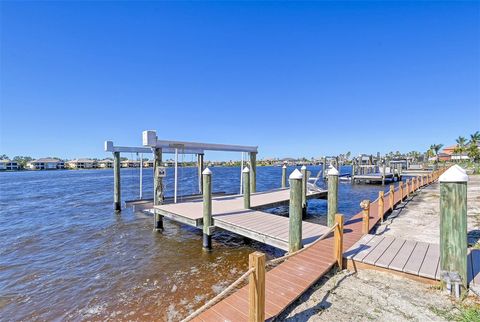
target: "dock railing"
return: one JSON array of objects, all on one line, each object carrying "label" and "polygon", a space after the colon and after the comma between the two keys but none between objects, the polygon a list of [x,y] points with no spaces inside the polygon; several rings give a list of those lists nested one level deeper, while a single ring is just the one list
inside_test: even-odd
[{"label": "dock railing", "polygon": [[334,244],[334,257],[341,270],[343,267],[343,232],[344,218],[342,214],[337,214],[335,218],[335,224],[315,241],[299,250],[271,260],[266,262],[264,253],[258,252],[251,253],[249,256],[249,269],[220,293],[206,303],[201,307],[181,321],[184,322],[190,321],[219,302],[227,296],[241,284],[248,276],[248,281],[249,297],[248,301],[249,311],[249,321],[261,322],[265,321],[265,279],[266,267],[275,265],[303,252],[327,237],[333,232]]}]

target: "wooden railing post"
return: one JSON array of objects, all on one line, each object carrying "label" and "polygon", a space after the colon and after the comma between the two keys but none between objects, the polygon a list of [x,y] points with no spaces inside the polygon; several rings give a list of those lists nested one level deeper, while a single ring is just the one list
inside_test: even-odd
[{"label": "wooden railing post", "polygon": [[287,166],[284,164],[282,167],[282,182],[281,182],[282,184],[282,188],[286,188],[287,184]]},{"label": "wooden railing post", "polygon": [[249,209],[250,207],[250,171],[248,167],[246,167],[242,170],[243,182],[243,193],[244,207],[245,209]]},{"label": "wooden railing post", "polygon": [[207,167],[202,173],[203,199],[203,248],[208,250],[212,249],[211,234],[212,236],[211,227],[213,223],[212,216],[212,201],[211,178],[212,174],[211,170]]},{"label": "wooden railing post", "polygon": [[403,181],[400,181],[399,184],[400,198],[400,202],[402,202],[404,198],[404,188]]},{"label": "wooden railing post", "polygon": [[360,204],[360,206],[363,210],[363,218],[362,233],[364,234],[368,234],[370,229],[369,225],[370,213],[370,201],[368,200],[363,200]]},{"label": "wooden railing post", "polygon": [[378,203],[378,213],[381,218],[381,222],[383,222],[384,216],[384,192],[382,189],[380,192],[379,190]]},{"label": "wooden railing post", "polygon": [[454,272],[460,275],[462,284],[466,287],[468,283],[467,276],[467,190],[468,175],[462,168],[457,166],[453,166],[439,177],[440,186],[440,268],[441,272]]},{"label": "wooden railing post", "polygon": [[394,186],[392,183],[389,187],[389,205],[390,211],[393,211],[394,207]]},{"label": "wooden railing post", "polygon": [[343,270],[343,235],[344,219],[343,215],[339,214],[335,214],[335,224],[337,224],[337,226],[334,231],[334,255],[336,259],[338,267]]},{"label": "wooden railing post", "polygon": [[254,272],[250,274],[249,279],[249,322],[265,322],[265,265],[266,261],[265,258],[265,254],[258,252],[254,252],[249,255],[249,268],[255,268]]},{"label": "wooden railing post", "polygon": [[301,173],[298,169],[295,169],[289,177],[290,181],[290,192],[289,215],[289,253],[295,252],[303,247],[302,242],[302,179],[303,177]]}]

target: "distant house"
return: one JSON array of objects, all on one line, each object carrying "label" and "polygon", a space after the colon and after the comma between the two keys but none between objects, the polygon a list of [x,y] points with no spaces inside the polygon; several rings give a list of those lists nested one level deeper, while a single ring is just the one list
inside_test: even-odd
[{"label": "distant house", "polygon": [[140,161],[134,160],[123,160],[125,161],[121,161],[121,167],[124,168],[133,168],[140,167]]},{"label": "distant house", "polygon": [[153,167],[154,165],[154,161],[152,160],[146,160],[148,161],[143,161],[143,167],[147,168],[149,167]]},{"label": "distant house", "polygon": [[2,160],[0,160],[0,171],[3,170],[18,170],[19,168],[19,166],[17,162],[15,161],[13,161],[6,159]]},{"label": "distant house", "polygon": [[[454,151],[457,149],[458,145],[453,145],[444,148],[440,154],[439,152],[438,159],[441,161],[453,161],[470,160],[470,157],[469,157],[467,152],[459,153]],[[480,148],[480,143],[478,143],[478,147]]]},{"label": "distant house", "polygon": [[67,163],[68,168],[73,169],[90,169],[97,168],[97,162],[96,160],[88,159],[77,159],[69,161]]},{"label": "distant house", "polygon": [[34,160],[27,163],[27,167],[32,170],[48,170],[63,169],[65,168],[65,164],[62,160],[54,158],[39,158],[41,159]]},{"label": "distant house", "polygon": [[113,168],[113,164],[114,164],[113,160],[109,159],[105,159],[97,162],[97,166],[100,168]]}]

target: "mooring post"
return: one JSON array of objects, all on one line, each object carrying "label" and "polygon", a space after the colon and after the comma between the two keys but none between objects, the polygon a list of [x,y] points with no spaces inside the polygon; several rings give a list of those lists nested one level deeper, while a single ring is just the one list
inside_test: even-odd
[{"label": "mooring post", "polygon": [[207,167],[202,173],[203,189],[203,248],[209,250],[212,248],[211,230],[213,221],[212,218],[212,201],[211,178],[212,174],[211,170]]},{"label": "mooring post", "polygon": [[370,229],[369,225],[370,213],[370,201],[368,200],[363,200],[360,204],[361,209],[362,207],[363,213],[363,218],[362,233],[364,234],[368,234]]},{"label": "mooring post", "polygon": [[339,174],[338,170],[333,166],[328,172],[328,185],[327,208],[327,223],[328,227],[332,227],[335,223],[335,216],[338,212],[338,190]]},{"label": "mooring post", "polygon": [[405,183],[406,185],[406,197],[407,199],[410,194],[410,179],[406,179]]},{"label": "mooring post", "polygon": [[458,166],[453,166],[439,177],[440,187],[440,268],[442,272],[455,272],[459,274],[461,278],[461,282],[465,288],[468,282],[467,277],[467,188],[468,176],[464,170]]},{"label": "mooring post", "polygon": [[247,319],[251,322],[265,322],[265,267],[266,263],[265,254],[258,252],[254,252],[249,255],[249,268],[254,268],[254,271],[249,276],[249,319]]},{"label": "mooring post", "polygon": [[302,178],[302,218],[305,218],[307,214],[307,181],[308,177],[307,173],[307,169],[305,165],[304,164],[301,168]]},{"label": "mooring post", "polygon": [[243,180],[243,191],[244,207],[245,209],[249,209],[250,207],[250,171],[248,167],[246,167],[242,170]]},{"label": "mooring post", "polygon": [[378,205],[378,213],[381,218],[381,222],[383,222],[384,218],[384,192],[382,189],[380,192],[379,190]]},{"label": "mooring post", "polygon": [[289,216],[289,253],[295,252],[303,247],[302,240],[302,179],[303,177],[301,173],[298,169],[295,169],[289,177],[290,181],[290,193]]},{"label": "mooring post", "polygon": [[251,193],[255,193],[256,191],[256,160],[257,152],[251,152],[249,153],[250,157],[250,191]]},{"label": "mooring post", "polygon": [[389,203],[390,211],[393,211],[394,207],[394,186],[392,183],[389,188]]},{"label": "mooring post", "polygon": [[[154,205],[159,205],[163,203],[163,178],[160,171],[162,164],[162,148],[155,148],[154,151]],[[163,216],[154,209],[154,231],[163,231]]]},{"label": "mooring post", "polygon": [[286,188],[287,184],[287,166],[284,164],[282,167],[282,188]]},{"label": "mooring post", "polygon": [[355,181],[354,177],[355,178],[356,167],[355,162],[356,161],[352,160],[352,169],[351,178],[351,182],[352,184],[356,183],[353,181]]},{"label": "mooring post", "polygon": [[199,153],[198,155],[197,153],[197,165],[198,181],[198,185],[199,193],[203,193],[203,182],[202,173],[204,169],[204,155],[203,153]]},{"label": "mooring post", "polygon": [[121,211],[121,190],[120,169],[120,152],[113,152],[114,160],[114,165],[113,163],[114,171],[114,209],[117,213]]},{"label": "mooring post", "polygon": [[400,202],[402,202],[404,198],[404,190],[403,181],[400,181],[399,184],[400,198]]},{"label": "mooring post", "polygon": [[338,267],[343,270],[343,237],[344,219],[343,215],[339,214],[335,214],[335,222],[338,226],[335,228],[334,233],[334,255],[337,262]]},{"label": "mooring post", "polygon": [[382,171],[382,185],[385,185],[385,179],[386,171],[386,167],[385,160],[383,160]]},{"label": "mooring post", "polygon": [[323,168],[322,173],[323,179],[325,179],[327,175],[327,159],[325,156],[323,159]]}]

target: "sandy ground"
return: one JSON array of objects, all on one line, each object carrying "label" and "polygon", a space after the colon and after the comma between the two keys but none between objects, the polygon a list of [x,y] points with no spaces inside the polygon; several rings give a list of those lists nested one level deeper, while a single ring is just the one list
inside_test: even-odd
[{"label": "sandy ground", "polygon": [[[435,287],[398,276],[394,274],[368,270],[363,270],[355,273],[344,270],[324,277],[278,318],[279,321],[441,321],[448,321],[448,315],[457,312],[458,305],[448,296]],[[435,243],[439,243],[439,185],[435,184],[423,189],[411,200],[404,205],[397,211],[382,225],[378,227],[377,232],[392,236],[413,240]],[[480,176],[470,176],[468,188],[468,226],[471,242],[477,241],[480,236]],[[471,303],[472,299],[468,299],[466,303]]]},{"label": "sandy ground", "polygon": [[[440,211],[439,202],[439,184],[436,183],[420,190],[416,196],[388,217],[384,224],[378,227],[376,233],[405,239],[439,244]],[[467,220],[469,244],[474,244],[479,240],[480,236],[480,175],[470,175],[467,189]]]}]

